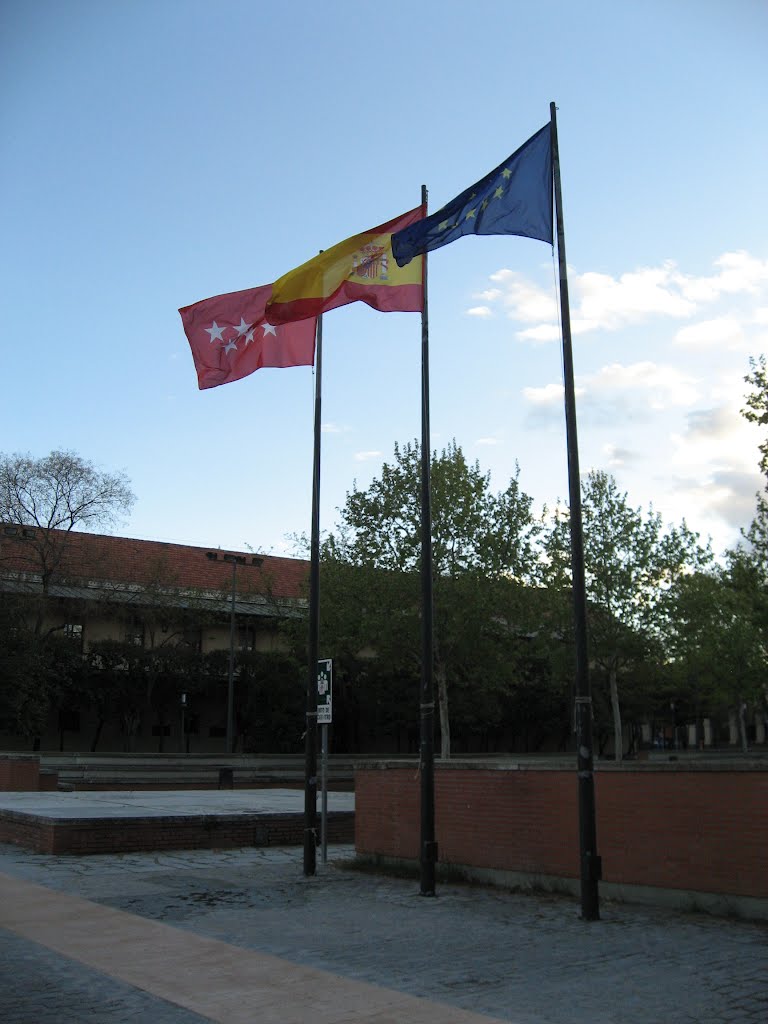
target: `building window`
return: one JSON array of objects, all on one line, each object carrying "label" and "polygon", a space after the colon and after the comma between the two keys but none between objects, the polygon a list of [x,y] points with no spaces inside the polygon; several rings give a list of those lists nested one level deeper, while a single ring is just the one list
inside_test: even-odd
[{"label": "building window", "polygon": [[238,629],[238,649],[242,651],[253,651],[255,648],[255,629],[251,626],[240,626]]},{"label": "building window", "polygon": [[64,628],[64,634],[67,639],[78,645],[78,646],[82,651],[83,643],[83,624],[66,624]]},{"label": "building window", "polygon": [[127,644],[139,647],[144,647],[145,638],[144,625],[139,620],[135,619],[126,627],[125,640]]},{"label": "building window", "polygon": [[162,736],[166,737],[170,736],[170,725],[164,725],[154,724],[151,731],[153,737],[157,737]]}]

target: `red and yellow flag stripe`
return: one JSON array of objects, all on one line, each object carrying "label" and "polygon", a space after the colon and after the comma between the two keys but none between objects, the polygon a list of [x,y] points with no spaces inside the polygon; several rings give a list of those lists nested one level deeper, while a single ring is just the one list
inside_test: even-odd
[{"label": "red and yellow flag stripe", "polygon": [[266,307],[265,317],[270,324],[284,324],[308,318],[355,301],[362,301],[382,312],[418,312],[424,310],[423,257],[418,257],[401,269],[393,258],[391,240],[394,233],[425,217],[425,208],[420,206],[386,223],[346,239],[279,278],[272,286],[272,296]]}]

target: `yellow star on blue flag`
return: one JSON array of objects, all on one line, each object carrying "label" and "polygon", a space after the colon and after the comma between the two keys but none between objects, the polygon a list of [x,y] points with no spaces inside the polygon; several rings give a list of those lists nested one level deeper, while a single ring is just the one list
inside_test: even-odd
[{"label": "yellow star on blue flag", "polygon": [[398,266],[403,267],[416,256],[438,248],[468,234],[491,235],[518,235],[541,240],[553,245],[553,195],[551,127],[548,123],[495,169],[435,213],[408,226],[392,236],[392,251]]}]

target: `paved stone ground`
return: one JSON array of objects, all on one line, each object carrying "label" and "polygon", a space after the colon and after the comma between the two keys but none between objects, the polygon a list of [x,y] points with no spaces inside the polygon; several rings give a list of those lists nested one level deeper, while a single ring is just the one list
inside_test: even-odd
[{"label": "paved stone ground", "polygon": [[33,942],[24,939],[0,928],[0,1019],[5,1024],[136,1024],[204,1024],[204,1018],[58,955]]},{"label": "paved stone ground", "polygon": [[[520,1024],[634,1024],[746,1022],[764,1024],[768,1017],[768,925],[602,902],[600,922],[582,923],[572,898],[519,894],[477,887],[440,885],[437,899],[420,898],[417,882],[348,870],[351,847],[331,847],[329,863],[312,878],[303,878],[299,849],[256,849],[74,857],[43,856],[0,845],[1,873],[238,946]],[[6,1024],[66,1024],[70,1022],[186,1024],[207,1020],[5,931],[0,906],[0,1019]]]}]

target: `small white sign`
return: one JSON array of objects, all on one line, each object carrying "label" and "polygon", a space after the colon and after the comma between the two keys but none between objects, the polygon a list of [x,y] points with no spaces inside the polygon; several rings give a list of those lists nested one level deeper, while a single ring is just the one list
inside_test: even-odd
[{"label": "small white sign", "polygon": [[320,725],[332,723],[332,659],[318,660],[317,667],[317,721]]}]

